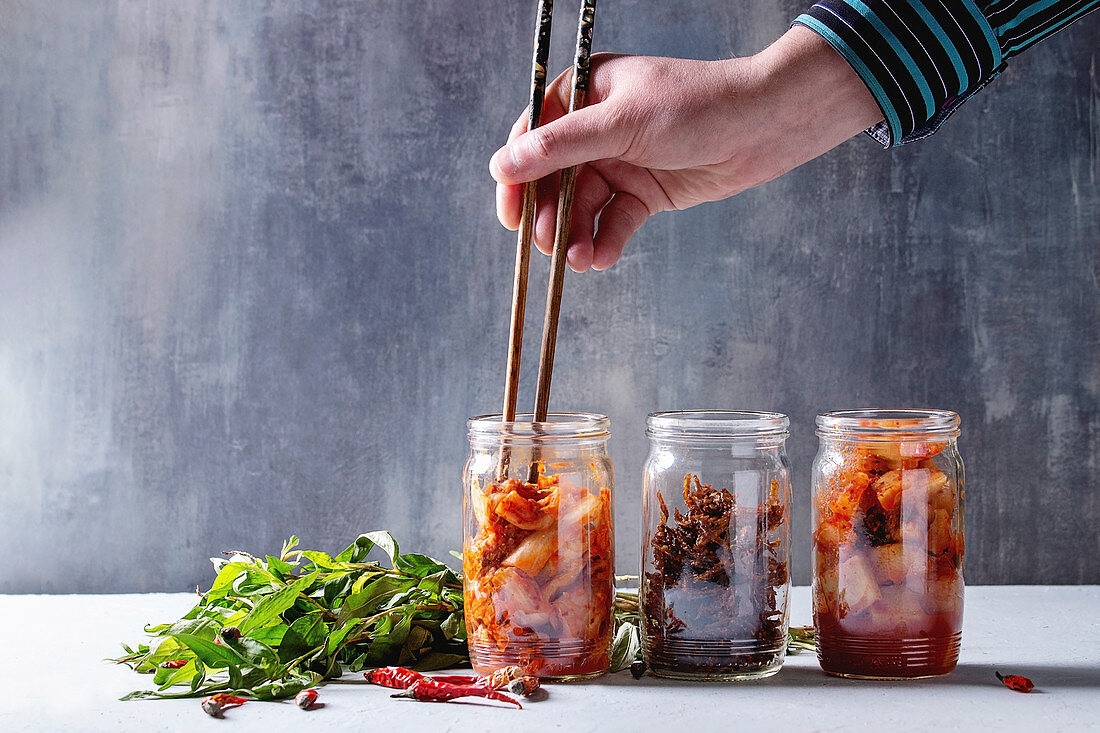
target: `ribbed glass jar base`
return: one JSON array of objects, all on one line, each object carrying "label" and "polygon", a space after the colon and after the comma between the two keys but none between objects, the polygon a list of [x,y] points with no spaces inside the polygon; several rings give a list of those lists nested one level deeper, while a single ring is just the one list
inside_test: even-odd
[{"label": "ribbed glass jar base", "polygon": [[961,640],[961,632],[949,636],[914,639],[887,639],[831,635],[817,637],[818,659],[823,670],[830,675],[853,678],[889,680],[925,678],[944,675],[952,671],[957,663]]},{"label": "ribbed glass jar base", "polygon": [[730,681],[757,679],[773,675],[782,667],[786,646],[763,645],[755,641],[708,640],[704,639],[688,640],[667,637],[655,644],[644,642],[643,655],[648,667],[656,676],[684,680]]},{"label": "ribbed glass jar base", "polygon": [[526,673],[536,675],[542,679],[558,681],[570,681],[596,678],[606,673],[610,662],[607,646],[596,642],[580,641],[536,642],[512,642],[503,650],[495,645],[475,642],[471,640],[468,644],[472,668],[479,674],[487,674],[506,666],[516,665],[522,667]]}]

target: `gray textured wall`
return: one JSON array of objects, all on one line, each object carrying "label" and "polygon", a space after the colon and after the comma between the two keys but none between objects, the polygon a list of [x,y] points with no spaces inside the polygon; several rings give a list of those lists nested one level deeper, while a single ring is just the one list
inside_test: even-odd
[{"label": "gray textured wall", "polygon": [[[182,590],[209,579],[206,557],[228,547],[272,552],[292,532],[312,546],[336,550],[360,531],[391,527],[408,547],[439,554],[458,545],[465,417],[499,409],[514,240],[495,222],[487,161],[525,101],[533,2],[476,2],[223,2],[219,0],[0,0],[0,557],[0,591]],[[650,410],[706,406],[782,410],[792,416],[797,508],[796,581],[808,578],[808,479],[815,412],[840,407],[909,405],[953,408],[962,414],[968,475],[968,579],[973,582],[1100,582],[1100,184],[1100,96],[1097,61],[1098,13],[1024,55],[930,140],[888,153],[862,137],[773,183],[728,201],[652,220],[611,272],[567,278],[552,405],[608,413],[613,420],[620,572],[637,564],[643,417]],[[795,0],[727,1],[603,0],[597,22],[596,49],[709,58],[753,52],[781,33],[803,5]],[[523,396],[532,399],[546,260],[536,262]],[[572,4],[561,2],[553,66],[564,67],[572,47]]]}]

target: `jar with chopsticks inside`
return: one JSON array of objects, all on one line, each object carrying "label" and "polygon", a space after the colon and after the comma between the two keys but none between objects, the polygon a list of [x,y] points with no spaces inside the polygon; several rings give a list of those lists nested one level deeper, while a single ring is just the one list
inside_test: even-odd
[{"label": "jar with chopsticks inside", "polygon": [[613,469],[606,448],[609,437],[609,418],[594,413],[551,413],[545,421],[532,421],[532,414],[521,414],[513,421],[503,421],[500,414],[475,417],[468,421],[469,457],[464,470],[464,533],[463,556],[465,615],[471,664],[478,673],[487,673],[507,665],[520,665],[531,675],[564,680],[594,677],[607,672],[614,622],[612,606],[614,598]]}]

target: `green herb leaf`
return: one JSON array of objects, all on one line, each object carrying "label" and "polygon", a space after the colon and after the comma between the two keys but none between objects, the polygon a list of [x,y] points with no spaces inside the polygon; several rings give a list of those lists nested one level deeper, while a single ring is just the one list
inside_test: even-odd
[{"label": "green herb leaf", "polygon": [[337,556],[336,560],[342,562],[360,563],[364,562],[372,549],[377,546],[388,554],[391,564],[394,564],[399,553],[398,543],[388,531],[376,531],[361,535],[350,546]]},{"label": "green herb leaf", "polygon": [[241,633],[246,635],[253,629],[260,628],[268,624],[293,605],[301,593],[311,585],[321,572],[317,571],[297,580],[285,588],[263,599],[245,618],[239,626]]},{"label": "green herb leaf", "polygon": [[286,628],[278,650],[280,661],[285,664],[324,644],[329,629],[322,618],[320,613],[314,613],[299,618]]},{"label": "green herb leaf", "polygon": [[189,634],[181,633],[174,637],[189,648],[209,668],[223,668],[230,665],[243,664],[246,660],[238,653],[225,645],[219,645],[205,639]]},{"label": "green herb leaf", "polygon": [[641,650],[641,645],[638,627],[633,623],[621,623],[616,632],[612,645],[612,650],[610,666],[610,671],[615,672],[628,668],[638,656]]}]

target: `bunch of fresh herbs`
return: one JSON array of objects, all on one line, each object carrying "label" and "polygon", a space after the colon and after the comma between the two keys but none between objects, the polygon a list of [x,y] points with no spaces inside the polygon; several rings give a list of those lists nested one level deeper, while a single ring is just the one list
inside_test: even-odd
[{"label": "bunch of fresh herbs", "polygon": [[[398,542],[385,531],[363,534],[335,558],[319,551],[299,550],[296,536],[285,543],[279,555],[261,559],[242,552],[229,553],[228,559],[213,558],[217,575],[211,587],[185,616],[176,622],[146,628],[151,640],[134,648],[123,644],[126,654],[112,661],[127,664],[140,673],[152,674],[157,691],[135,691],[122,699],[196,697],[227,691],[261,700],[283,699],[342,674],[395,663],[422,671],[463,665],[468,662],[460,576],[440,561],[417,553],[400,554]],[[366,559],[376,547],[388,556],[390,567]]]}]

